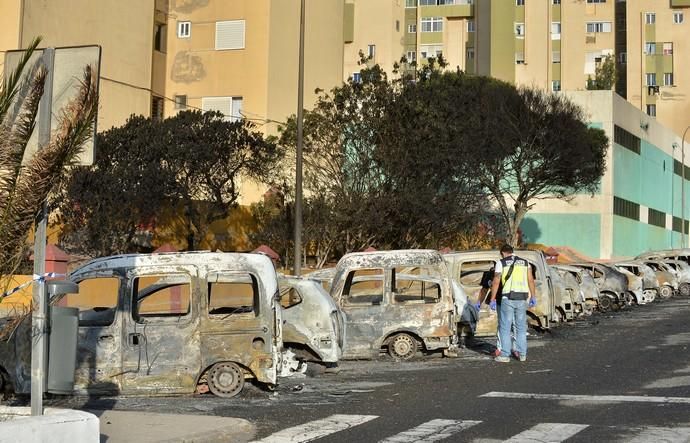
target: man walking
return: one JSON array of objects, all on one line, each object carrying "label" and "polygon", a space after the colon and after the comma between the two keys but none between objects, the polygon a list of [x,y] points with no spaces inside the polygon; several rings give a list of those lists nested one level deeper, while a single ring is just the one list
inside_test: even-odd
[{"label": "man walking", "polygon": [[[527,341],[526,337],[527,327],[526,313],[529,299],[529,307],[536,306],[536,292],[531,267],[528,261],[514,255],[512,246],[506,244],[500,248],[500,252],[502,259],[496,262],[491,290],[490,307],[496,310],[497,296],[500,313],[498,320],[499,343],[506,344],[511,344],[511,327],[515,328],[515,347],[520,361],[526,361],[527,355]],[[502,346],[501,353],[494,359],[498,362],[510,362],[510,346]]]}]

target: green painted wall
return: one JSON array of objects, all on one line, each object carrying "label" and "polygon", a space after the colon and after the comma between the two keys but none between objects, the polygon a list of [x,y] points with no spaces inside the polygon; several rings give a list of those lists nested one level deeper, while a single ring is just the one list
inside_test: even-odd
[{"label": "green painted wall", "polygon": [[569,246],[589,256],[596,258],[600,257],[601,218],[599,214],[584,214],[528,213],[520,227],[523,233],[523,241],[527,243],[539,243],[557,246]]},{"label": "green painted wall", "polygon": [[[671,243],[672,237],[671,232],[662,228],[613,215],[613,243],[612,248],[614,257],[629,256],[636,256],[642,252],[650,250],[663,249],[672,247]],[[680,243],[678,234],[678,242],[676,246]]]},{"label": "green painted wall", "polygon": [[[672,180],[673,164],[672,157],[642,139],[640,156],[633,152],[614,143],[613,145],[614,183],[613,193],[617,196],[669,214],[671,209]],[[674,189],[680,190],[680,180],[674,184]]]}]

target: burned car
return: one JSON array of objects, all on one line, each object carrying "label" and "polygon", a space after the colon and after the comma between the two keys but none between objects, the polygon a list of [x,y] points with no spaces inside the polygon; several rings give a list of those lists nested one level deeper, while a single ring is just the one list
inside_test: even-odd
[{"label": "burned car", "polygon": [[631,262],[619,262],[614,265],[620,270],[625,270],[637,276],[642,279],[642,288],[643,302],[648,303],[653,301],[656,299],[659,289],[659,283],[655,273],[651,268],[641,263]]},{"label": "burned car", "polygon": [[279,281],[283,323],[282,328],[284,348],[292,350],[299,359],[306,361],[314,361],[329,364],[337,363],[341,357],[345,339],[344,318],[334,301],[318,281],[307,278],[280,275]]},{"label": "burned car", "polygon": [[[246,379],[252,379],[269,386],[274,386],[285,359],[282,353],[281,314],[276,273],[269,258],[258,254],[191,252],[186,253],[134,254],[108,257],[94,260],[73,272],[68,278],[79,286],[79,293],[52,300],[53,304],[78,308],[77,366],[75,374],[75,392],[85,394],[111,394],[142,395],[189,394],[206,387],[220,397],[232,397],[242,390]],[[12,383],[16,393],[28,393],[30,389],[29,364],[15,361],[14,367],[4,369],[14,375]],[[30,361],[29,354],[15,356],[18,361]],[[5,354],[0,351],[2,364],[6,364]]]},{"label": "burned car", "polygon": [[678,280],[678,293],[681,295],[686,296],[690,295],[690,266],[686,261],[680,260],[664,258],[660,260],[662,261],[675,271],[676,276]]},{"label": "burned car", "polygon": [[619,308],[625,306],[625,294],[628,289],[628,280],[626,276],[612,267],[599,263],[571,263],[570,266],[574,266],[585,270],[589,272],[598,288],[600,293],[598,307],[602,311],[606,311],[612,308]]},{"label": "burned car", "polygon": [[569,296],[572,304],[572,318],[584,315],[587,310],[584,294],[581,289],[577,278],[575,274],[556,266],[551,265],[550,268],[558,273]]},{"label": "burned car", "polygon": [[[514,254],[527,260],[532,264],[537,295],[537,306],[528,309],[528,321],[532,326],[544,329],[549,328],[551,321],[559,321],[555,309],[555,296],[554,283],[548,270],[546,261],[541,251],[529,250],[516,250]],[[479,291],[482,274],[492,268],[496,261],[500,259],[500,254],[498,250],[450,252],[443,255],[453,278],[466,292],[472,303],[476,302]],[[496,335],[496,316],[489,311],[487,298],[483,304],[476,331],[478,336]],[[558,291],[559,297],[564,291],[562,286]]]},{"label": "burned car", "polygon": [[344,255],[337,264],[334,278],[331,285],[331,295],[345,316],[346,338],[343,359],[372,359],[385,350],[396,360],[407,360],[413,358],[419,349],[427,353],[439,351],[452,355],[457,349],[457,335],[458,309],[464,308],[462,299],[456,302],[451,281],[444,261],[438,252],[431,250],[400,250],[352,253]]},{"label": "burned car", "polygon": [[554,265],[552,266],[562,272],[570,273],[576,281],[582,298],[584,300],[583,313],[587,315],[592,313],[593,310],[597,307],[599,296],[599,290],[591,274],[584,269],[563,264]]},{"label": "burned car", "polygon": [[643,259],[638,262],[647,266],[653,270],[659,283],[659,287],[658,294],[660,298],[665,299],[670,298],[678,289],[678,279],[673,270],[667,264],[660,260],[647,259]]}]

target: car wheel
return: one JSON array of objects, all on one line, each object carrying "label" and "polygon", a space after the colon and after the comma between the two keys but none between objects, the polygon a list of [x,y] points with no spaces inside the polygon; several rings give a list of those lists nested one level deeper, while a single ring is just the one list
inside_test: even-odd
[{"label": "car wheel", "polygon": [[662,299],[667,299],[673,296],[673,290],[670,286],[666,285],[663,285],[665,286],[661,286],[659,290],[659,294]]},{"label": "car wheel", "polygon": [[409,360],[414,357],[418,348],[418,345],[416,340],[408,334],[404,333],[400,333],[392,337],[388,345],[388,351],[390,356],[397,360]]},{"label": "car wheel", "polygon": [[680,295],[685,296],[690,296],[690,283],[681,283],[679,289]]},{"label": "car wheel", "polygon": [[598,301],[598,308],[601,312],[605,312],[611,309],[612,305],[612,301],[610,297],[607,296],[602,294],[599,298]]},{"label": "car wheel", "polygon": [[214,365],[209,372],[208,377],[208,385],[211,392],[218,397],[228,398],[233,397],[241,391],[244,385],[244,372],[240,366],[232,362],[221,362]]}]

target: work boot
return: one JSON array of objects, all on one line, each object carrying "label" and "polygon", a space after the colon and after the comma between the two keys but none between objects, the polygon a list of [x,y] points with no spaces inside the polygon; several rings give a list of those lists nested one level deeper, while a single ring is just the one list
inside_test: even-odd
[{"label": "work boot", "polygon": [[497,362],[504,363],[508,363],[510,362],[510,358],[506,356],[498,355],[500,356],[495,357],[494,361],[495,360]]}]

